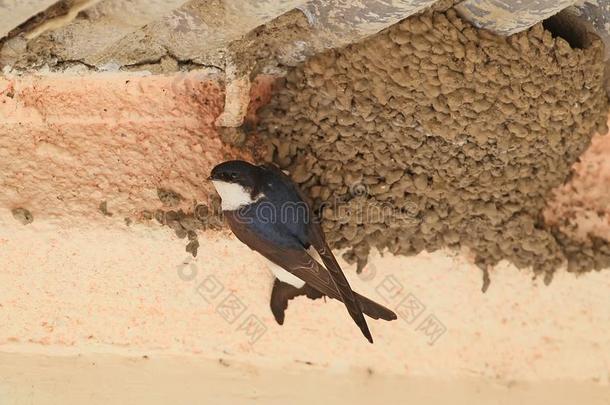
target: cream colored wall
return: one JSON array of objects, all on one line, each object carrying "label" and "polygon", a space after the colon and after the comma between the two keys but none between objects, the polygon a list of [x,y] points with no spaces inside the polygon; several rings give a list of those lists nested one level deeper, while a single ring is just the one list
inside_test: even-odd
[{"label": "cream colored wall", "polygon": [[[225,233],[208,233],[200,237],[201,246],[197,260],[191,261],[183,251],[183,243],[167,231],[141,225],[123,228],[112,225],[93,228],[79,227],[63,229],[41,220],[24,227],[3,212],[0,230],[1,293],[0,329],[0,390],[13,404],[33,393],[53,404],[52,398],[76,399],[97,392],[91,399],[149,397],[139,383],[131,385],[118,376],[161,385],[163,395],[179,390],[178,398],[195,398],[207,386],[213,393],[231,386],[225,379],[236,378],[237,392],[223,395],[220,403],[257,398],[284,398],[299,385],[298,375],[329,390],[346,387],[354,397],[360,388],[352,381],[370,381],[370,390],[389,389],[388,395],[396,395],[398,387],[411,387],[404,393],[410,398],[438,398],[437,384],[465,398],[487,397],[526,398],[554,397],[573,398],[576,393],[588,403],[602,403],[601,398],[609,398],[610,330],[610,308],[607,304],[610,272],[591,273],[578,277],[560,271],[549,287],[504,263],[492,272],[492,285],[486,294],[480,293],[481,273],[464,255],[437,253],[408,258],[376,255],[364,276],[356,276],[353,268],[342,263],[355,289],[396,309],[404,318],[390,323],[369,321],[376,344],[368,345],[339,303],[298,299],[291,303],[284,327],[276,325],[268,308],[271,278],[259,257]],[[420,316],[409,324],[401,301],[411,294],[425,307]],[[226,297],[236,297],[245,308],[232,323],[221,316]],[[447,331],[429,337],[417,327],[428,315],[434,315]],[[265,331],[255,339],[239,326],[252,315]],[[55,389],[65,384],[63,375],[73,375],[74,388]],[[187,387],[200,376],[203,386],[191,390]],[[393,297],[389,294],[398,283],[404,288]],[[562,387],[547,392],[543,387]],[[164,370],[153,377],[153,370]],[[105,384],[93,384],[101,378]]]},{"label": "cream colored wall", "polygon": [[508,383],[475,377],[450,379],[437,379],[383,375],[356,370],[346,373],[329,372],[304,364],[295,364],[285,368],[261,370],[246,364],[189,357],[169,356],[148,358],[105,355],[92,355],[57,357],[15,354],[0,354],[0,375],[5,376],[0,383],[0,395],[5,405],[22,404],[105,404],[128,405],[139,404],[154,405],[177,404],[226,404],[231,405],[254,404],[274,405],[324,403],[335,404],[424,404],[429,405],[460,404],[545,404],[570,405],[576,403],[585,403],[589,405],[603,405],[608,403],[609,390],[607,386],[589,382],[561,381],[537,383],[512,381]]}]

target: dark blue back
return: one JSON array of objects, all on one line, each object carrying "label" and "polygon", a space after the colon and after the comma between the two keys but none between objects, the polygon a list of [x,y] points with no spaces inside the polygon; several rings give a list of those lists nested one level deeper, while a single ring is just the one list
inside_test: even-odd
[{"label": "dark blue back", "polygon": [[307,248],[309,244],[308,230],[311,219],[311,211],[306,203],[301,198],[295,186],[290,179],[277,169],[271,168],[262,168],[261,174],[259,178],[260,183],[259,192],[265,196],[252,204],[239,210],[238,217],[261,237],[277,245],[294,248]]}]

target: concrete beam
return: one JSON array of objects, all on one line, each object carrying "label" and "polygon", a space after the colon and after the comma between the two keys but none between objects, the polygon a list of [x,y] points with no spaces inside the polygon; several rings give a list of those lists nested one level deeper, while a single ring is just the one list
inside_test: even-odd
[{"label": "concrete beam", "polygon": [[6,0],[0,2],[0,38],[2,38],[12,30],[38,13],[43,11],[58,1],[56,0]]},{"label": "concrete beam", "polygon": [[434,4],[438,0],[375,0],[363,2],[357,1],[349,1],[339,2],[327,0],[313,0],[299,8],[307,17],[314,30],[314,37],[326,48],[333,48],[357,41],[363,38],[374,34],[393,24]]},{"label": "concrete beam", "polygon": [[[56,25],[45,30],[51,31],[47,38],[41,38],[41,42],[32,46],[51,46],[54,54],[64,60],[85,60],[103,51],[117,41],[152,22],[160,19],[167,15],[173,10],[184,4],[186,0],[136,0],[132,1],[120,0],[105,0],[91,6],[87,11],[87,18],[82,18],[66,20],[63,25]],[[26,38],[30,39],[39,36],[43,25],[34,32],[26,34]]]},{"label": "concrete beam", "polygon": [[100,0],[67,0],[66,4],[68,8],[66,13],[64,14],[52,17],[45,20],[34,28],[27,32],[24,35],[27,40],[34,39],[46,32],[58,29],[67,25],[77,18],[78,14],[100,2]]},{"label": "concrete beam", "polygon": [[101,53],[87,57],[87,62],[96,65],[111,63],[127,65],[157,60],[161,57],[168,54],[180,60],[187,60],[203,63],[210,63],[208,55],[241,37],[253,29],[302,4],[305,0],[271,0],[252,2],[248,0],[191,0],[165,17],[125,37]]},{"label": "concrete beam", "polygon": [[456,6],[456,9],[461,16],[480,28],[486,29],[498,34],[507,36],[524,30],[574,4],[576,0],[520,0],[516,1],[510,0],[465,0]]}]

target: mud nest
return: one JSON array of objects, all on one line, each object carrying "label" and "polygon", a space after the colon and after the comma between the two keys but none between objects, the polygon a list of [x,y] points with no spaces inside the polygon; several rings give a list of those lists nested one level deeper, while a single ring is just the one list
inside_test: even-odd
[{"label": "mud nest", "polygon": [[[552,189],[568,180],[572,165],[588,146],[594,132],[606,133],[607,100],[603,86],[603,43],[591,34],[581,43],[574,45],[544,29],[542,23],[506,39],[472,27],[452,10],[431,11],[409,18],[359,44],[321,54],[292,69],[278,88],[272,101],[261,113],[261,132],[269,148],[265,158],[282,166],[308,192],[321,216],[330,243],[336,248],[350,247],[345,257],[363,266],[372,247],[407,256],[446,247],[469,247],[476,256],[476,263],[484,269],[506,258],[520,268],[531,267],[538,273],[552,274],[570,255],[566,254],[570,241],[545,225],[541,214]],[[585,260],[585,267],[610,264],[608,255],[598,264]]]}]

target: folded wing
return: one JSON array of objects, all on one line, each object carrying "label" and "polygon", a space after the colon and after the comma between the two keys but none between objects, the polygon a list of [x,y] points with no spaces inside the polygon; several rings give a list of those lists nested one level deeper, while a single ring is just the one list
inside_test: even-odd
[{"label": "folded wing", "polygon": [[[226,213],[226,217],[236,237],[245,244],[262,255],[269,260],[293,274],[320,292],[330,297],[345,303],[344,298],[339,291],[328,270],[311,257],[304,249],[290,248],[279,248],[275,245],[267,242],[249,228],[240,225],[238,219],[230,213]],[[364,312],[373,319],[396,320],[396,314],[387,308],[375,302],[352,291],[352,299],[348,304],[353,307],[353,311]],[[360,324],[356,322],[361,329],[363,329]]]}]

